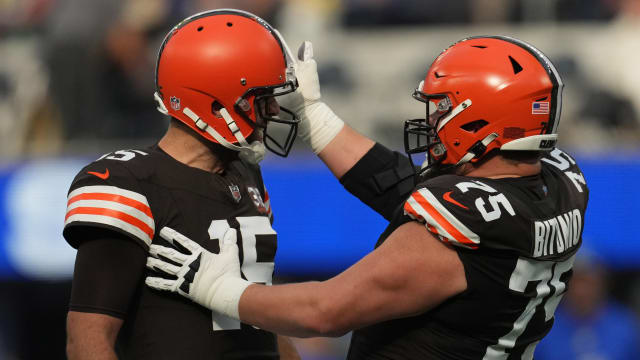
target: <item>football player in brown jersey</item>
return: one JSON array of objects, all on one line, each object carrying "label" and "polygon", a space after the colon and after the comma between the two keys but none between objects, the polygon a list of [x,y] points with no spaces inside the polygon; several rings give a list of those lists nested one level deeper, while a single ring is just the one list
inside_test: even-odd
[{"label": "football player in brown jersey", "polygon": [[[178,248],[156,246],[147,265],[173,275],[174,279],[148,277],[147,284],[153,288],[177,292],[210,309],[264,329],[295,336],[338,336],[354,329],[348,359],[532,359],[535,347],[552,327],[554,311],[570,280],[574,258],[580,245],[589,192],[583,175],[572,157],[555,147],[561,108],[563,84],[555,67],[541,51],[524,41],[504,36],[482,36],[463,39],[442,52],[432,63],[413,95],[426,106],[426,118],[405,121],[405,156],[387,149],[350,128],[322,102],[310,44],[303,44],[299,51],[296,73],[300,84],[296,112],[301,118],[300,134],[350,192],[391,222],[379,239],[375,250],[343,272],[327,281],[280,285],[269,287],[248,283],[240,278],[235,231],[224,228],[219,253],[210,253],[182,234],[167,230],[163,236]],[[412,155],[426,153],[415,180]]]},{"label": "football player in brown jersey", "polygon": [[[258,163],[264,155],[265,147],[285,157],[291,148],[299,120],[287,109],[279,107],[275,97],[294,91],[297,85],[293,72],[293,64],[277,31],[257,16],[243,11],[225,9],[204,12],[185,19],[168,33],[161,46],[156,67],[156,97],[159,111],[171,117],[169,128],[157,144],[147,148],[120,150],[104,155],[81,170],[70,186],[64,232],[65,240],[78,249],[67,323],[67,352],[69,359],[179,359],[299,359],[297,353],[287,339],[210,311],[182,297],[160,294],[144,285],[146,259],[155,244],[165,244],[160,229],[167,227],[201,240],[200,246],[211,251],[218,251],[219,229],[238,228],[243,255],[238,260],[248,281],[264,284],[271,284],[276,248],[276,234],[272,228],[272,211]],[[289,130],[282,132],[270,132],[274,123]]]}]

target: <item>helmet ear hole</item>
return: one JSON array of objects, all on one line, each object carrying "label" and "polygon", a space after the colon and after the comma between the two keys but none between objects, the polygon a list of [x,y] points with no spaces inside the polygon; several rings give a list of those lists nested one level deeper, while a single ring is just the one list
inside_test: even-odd
[{"label": "helmet ear hole", "polygon": [[481,119],[477,120],[475,120],[467,123],[461,126],[460,128],[468,132],[472,133],[476,133],[481,129],[489,123],[485,120]]},{"label": "helmet ear hole", "polygon": [[212,114],[219,118],[222,118],[220,111],[223,107],[223,105],[219,102],[216,100],[212,102],[211,109]]}]

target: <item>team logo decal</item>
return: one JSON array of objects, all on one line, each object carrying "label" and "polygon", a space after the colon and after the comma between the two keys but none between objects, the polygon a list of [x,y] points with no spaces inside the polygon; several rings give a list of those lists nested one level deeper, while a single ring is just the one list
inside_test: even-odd
[{"label": "team logo decal", "polygon": [[247,190],[258,211],[261,213],[267,213],[267,210],[264,202],[257,188],[253,187],[247,187]]},{"label": "team logo decal", "polygon": [[107,180],[109,177],[109,172],[108,168],[102,173],[98,172],[88,171],[87,173],[98,177],[99,178],[103,180]]},{"label": "team logo decal", "polygon": [[171,108],[172,108],[177,111],[178,110],[179,110],[181,106],[180,103],[180,99],[174,96],[171,96],[170,99],[170,104]]},{"label": "team logo decal", "polygon": [[232,196],[234,200],[238,203],[240,202],[241,198],[241,193],[239,187],[236,185],[229,185],[229,188]]}]

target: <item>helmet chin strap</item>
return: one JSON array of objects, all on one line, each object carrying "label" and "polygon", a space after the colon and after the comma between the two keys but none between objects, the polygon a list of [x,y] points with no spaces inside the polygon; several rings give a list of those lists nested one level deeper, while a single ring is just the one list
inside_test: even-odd
[{"label": "helmet chin strap", "polygon": [[[469,150],[456,164],[456,166],[461,165],[470,161],[477,156],[481,155],[485,151],[486,147],[498,137],[498,133],[491,133],[484,138],[484,139],[477,143],[472,146]],[[477,149],[481,149],[477,151],[473,151]]]},{"label": "helmet chin strap", "polygon": [[250,145],[242,134],[237,125],[233,119],[225,108],[220,109],[220,113],[225,120],[230,130],[241,145],[241,146],[236,145],[229,142],[220,134],[203,120],[189,108],[185,107],[182,112],[191,119],[200,130],[205,131],[210,135],[221,145],[229,149],[239,152],[239,157],[243,160],[253,164],[257,164],[264,159],[266,152],[264,144],[260,141],[253,141]]},{"label": "helmet chin strap", "polygon": [[157,110],[163,114],[165,115],[169,115],[169,113],[165,105],[164,104],[162,99],[158,93],[159,92],[155,92],[154,94],[154,98],[155,100],[158,104]]}]

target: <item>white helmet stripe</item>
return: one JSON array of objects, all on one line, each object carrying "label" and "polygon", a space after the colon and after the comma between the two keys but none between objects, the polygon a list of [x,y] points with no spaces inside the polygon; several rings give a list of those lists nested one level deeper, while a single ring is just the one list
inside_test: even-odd
[{"label": "white helmet stripe", "polygon": [[[456,166],[466,163],[470,161],[477,156],[475,153],[468,151],[456,164]],[[498,137],[498,133],[491,133],[488,135],[481,141],[482,145],[486,147]]]}]

